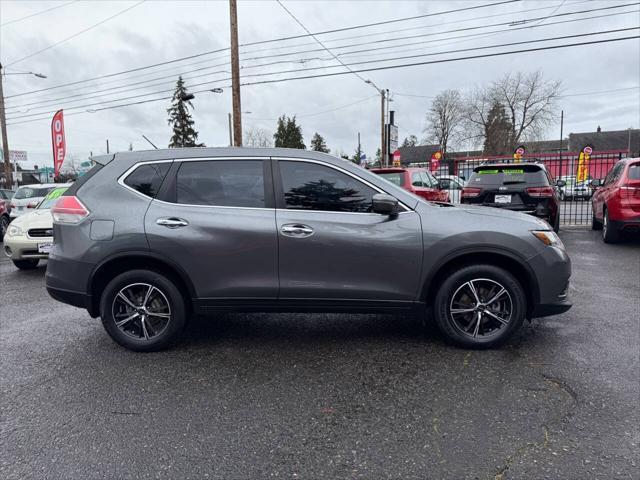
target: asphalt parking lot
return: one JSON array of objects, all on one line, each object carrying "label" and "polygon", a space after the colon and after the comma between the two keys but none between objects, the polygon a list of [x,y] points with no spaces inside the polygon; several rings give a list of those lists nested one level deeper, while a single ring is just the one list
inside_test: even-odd
[{"label": "asphalt parking lot", "polygon": [[586,479],[637,479],[640,465],[640,325],[640,241],[605,246],[595,231],[566,229],[561,234],[573,260],[572,310],[556,318],[535,320],[503,350],[467,351],[447,346],[433,329],[425,335],[412,317],[381,315],[230,314],[192,324],[184,341],[171,351],[138,355],[118,347],[84,311],[52,301],[44,291],[44,266],[33,272],[19,272],[4,257],[0,262],[2,292],[0,344],[1,388],[0,479],[47,478],[257,478]]}]

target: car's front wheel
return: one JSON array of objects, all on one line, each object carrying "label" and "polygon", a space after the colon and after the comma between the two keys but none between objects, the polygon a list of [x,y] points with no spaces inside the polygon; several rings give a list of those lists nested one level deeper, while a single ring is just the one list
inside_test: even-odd
[{"label": "car's front wheel", "polygon": [[526,296],[520,283],[510,272],[496,266],[479,264],[467,266],[452,272],[443,282],[435,298],[434,315],[437,325],[450,342],[460,346],[472,348],[489,348],[499,346],[508,340],[522,325],[526,312]]},{"label": "car's front wheel", "polygon": [[117,275],[104,289],[100,304],[101,319],[104,327],[113,340],[128,349],[136,351],[155,351],[167,348],[177,341],[186,323],[187,311],[184,298],[181,292],[169,278],[159,273],[147,270],[134,270]]},{"label": "car's front wheel", "polygon": [[39,259],[35,258],[37,259],[30,259],[12,260],[14,264],[18,269],[25,270],[30,270],[34,269],[38,266],[39,262]]},{"label": "car's front wheel", "polygon": [[4,215],[3,214],[0,218],[0,242],[2,242],[7,231],[9,226],[10,220],[8,216]]}]

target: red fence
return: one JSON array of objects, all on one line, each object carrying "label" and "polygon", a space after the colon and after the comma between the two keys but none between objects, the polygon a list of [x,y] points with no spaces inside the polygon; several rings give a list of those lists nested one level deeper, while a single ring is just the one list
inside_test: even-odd
[{"label": "red fence", "polygon": [[[554,178],[565,180],[568,184],[560,189],[560,195],[562,200],[561,211],[561,224],[568,225],[590,225],[592,217],[590,199],[592,191],[589,185],[591,180],[604,178],[617,161],[628,156],[628,150],[612,150],[610,151],[594,151],[585,165],[586,171],[584,176],[586,181],[582,178],[578,178],[579,152],[528,154],[521,160],[543,162]],[[453,164],[442,163],[438,173],[447,174],[454,174],[468,180],[474,168],[486,162],[497,161],[513,162],[513,156],[499,156],[495,157],[473,157],[453,158]]]}]

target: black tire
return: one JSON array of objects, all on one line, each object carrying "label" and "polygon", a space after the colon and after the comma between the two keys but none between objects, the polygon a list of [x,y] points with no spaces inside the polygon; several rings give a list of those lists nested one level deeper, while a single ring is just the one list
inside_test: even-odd
[{"label": "black tire", "polygon": [[[101,320],[105,329],[114,341],[130,350],[144,352],[163,350],[177,342],[187,322],[187,310],[184,296],[171,279],[162,274],[147,270],[133,270],[121,274],[112,279],[103,291],[100,303]],[[143,301],[142,297],[147,290],[145,286],[153,286],[148,305],[142,305]],[[115,324],[119,314],[118,322],[122,322],[128,318],[133,319],[120,326]],[[128,302],[117,295],[122,291],[126,295]],[[156,305],[146,311],[146,306]],[[141,296],[135,296],[139,289]]]},{"label": "black tire", "polygon": [[37,268],[39,261],[39,259],[35,258],[37,259],[32,259],[12,260],[12,261],[17,268],[23,270],[31,270]]},{"label": "black tire", "polygon": [[619,241],[619,232],[615,228],[611,226],[607,209],[603,209],[603,224],[602,228],[603,234],[603,239],[605,243],[615,243]]},{"label": "black tire", "polygon": [[[527,311],[527,300],[521,284],[514,276],[504,269],[490,265],[479,264],[467,266],[451,272],[441,285],[434,302],[434,320],[441,331],[450,343],[467,348],[484,349],[501,346],[521,327]],[[500,302],[493,302],[490,307],[486,305],[478,311],[468,313],[451,313],[451,306],[455,303],[454,294],[458,300],[460,295],[464,295],[464,289],[473,282],[481,301],[487,302],[491,298],[484,298],[496,294],[482,285],[492,285],[492,282],[505,289],[507,293]],[[506,304],[507,300],[511,306],[509,315],[506,324],[502,324],[485,313],[488,310],[495,314],[504,315],[495,309],[497,303]],[[471,326],[479,325],[471,331],[465,332],[460,323],[466,323]],[[480,322],[475,321],[477,313],[480,313]],[[469,290],[466,294],[468,298],[472,298]],[[478,327],[483,327],[483,335]]]},{"label": "black tire", "polygon": [[602,222],[601,222],[597,220],[594,213],[592,213],[592,222],[591,229],[597,231],[602,230],[603,226]]},{"label": "black tire", "polygon": [[5,215],[2,215],[0,219],[0,242],[2,242],[7,231],[10,221],[9,217]]}]

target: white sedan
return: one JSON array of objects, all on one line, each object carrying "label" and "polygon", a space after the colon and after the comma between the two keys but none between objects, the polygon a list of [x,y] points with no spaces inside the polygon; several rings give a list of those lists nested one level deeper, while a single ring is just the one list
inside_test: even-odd
[{"label": "white sedan", "polygon": [[68,187],[68,184],[54,189],[40,202],[34,210],[13,220],[7,230],[4,240],[4,251],[18,269],[31,269],[36,268],[40,260],[48,258],[49,253],[53,243],[53,220],[49,209]]}]

